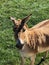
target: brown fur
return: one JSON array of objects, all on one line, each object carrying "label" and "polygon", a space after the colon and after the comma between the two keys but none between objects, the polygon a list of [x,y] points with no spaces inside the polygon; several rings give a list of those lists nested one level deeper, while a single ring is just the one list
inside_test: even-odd
[{"label": "brown fur", "polygon": [[[21,39],[24,42],[24,45],[23,48],[20,50],[20,54],[21,54],[21,65],[24,65],[24,57],[30,57],[31,60],[31,64],[30,65],[34,65],[34,62],[35,62],[35,56],[36,56],[36,54],[41,53],[41,52],[44,52],[49,50],[49,20],[45,20],[45,21],[40,22],[40,23],[31,28],[28,28],[27,24],[25,23],[23,27],[21,30],[18,34],[18,38]],[[21,24],[21,22],[23,22],[24,21],[24,18],[23,21],[21,20],[21,22],[18,21],[19,22],[19,24],[17,23],[15,21],[17,21],[14,19],[15,27],[17,25],[19,26],[19,24]],[[25,32],[23,32],[23,28],[25,29]],[[15,35],[15,39],[16,39],[16,35]],[[17,28],[18,28],[18,27]],[[15,33],[16,34],[16,33]]]}]

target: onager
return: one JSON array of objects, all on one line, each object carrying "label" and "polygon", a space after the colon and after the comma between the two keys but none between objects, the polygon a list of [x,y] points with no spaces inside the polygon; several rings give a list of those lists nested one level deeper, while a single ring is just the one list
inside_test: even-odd
[{"label": "onager", "polygon": [[31,14],[25,17],[26,18],[16,20],[15,18],[11,17],[10,17],[14,24],[13,31],[14,31],[14,35],[16,42],[16,47],[18,48],[21,55],[21,65],[24,65],[24,59],[25,57],[29,57],[31,61],[30,64],[30,65],[34,65],[36,54],[43,52],[47,52],[49,49],[49,20],[46,20],[39,23],[31,28],[28,28],[27,23],[26,25],[26,21],[30,18]]}]

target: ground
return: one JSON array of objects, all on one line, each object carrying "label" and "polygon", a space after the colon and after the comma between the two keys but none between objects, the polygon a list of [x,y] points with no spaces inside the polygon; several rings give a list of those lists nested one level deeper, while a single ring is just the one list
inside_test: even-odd
[{"label": "ground", "polygon": [[[31,12],[32,14],[32,15],[30,19],[27,23],[29,27],[31,27],[35,25],[37,23],[44,20],[49,19],[49,0],[0,0],[0,65],[20,65],[20,55],[16,47],[15,48],[16,43],[14,37],[12,27],[13,27],[13,23],[12,22],[9,18],[11,16],[15,17],[16,19],[20,19],[21,17],[21,19],[30,14]],[[45,55],[43,54],[44,53],[40,54],[37,55],[35,65],[40,61],[42,55]],[[25,65],[29,65],[29,61],[30,62],[27,58],[26,61]],[[49,65],[49,59],[46,59],[45,63],[48,65]],[[44,63],[40,64],[43,65],[43,64]],[[49,58],[49,53],[48,56]]]}]

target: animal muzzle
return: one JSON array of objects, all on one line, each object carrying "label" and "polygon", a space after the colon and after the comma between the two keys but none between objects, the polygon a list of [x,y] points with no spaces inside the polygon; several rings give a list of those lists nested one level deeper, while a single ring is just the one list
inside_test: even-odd
[{"label": "animal muzzle", "polygon": [[16,46],[18,49],[22,49],[22,48],[24,44],[21,44],[20,40],[18,38]]}]

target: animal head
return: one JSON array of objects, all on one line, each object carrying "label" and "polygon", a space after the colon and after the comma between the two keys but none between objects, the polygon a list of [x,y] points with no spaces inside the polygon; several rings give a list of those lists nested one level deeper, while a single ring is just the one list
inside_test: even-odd
[{"label": "animal head", "polygon": [[27,19],[28,21],[29,19],[32,14],[29,15],[25,17],[26,18],[16,20],[15,18],[11,17],[9,18],[13,21],[14,25],[13,30],[14,31],[14,35],[16,42],[17,42],[16,47],[20,49],[23,47],[25,38],[25,32],[28,28],[27,24],[26,23]]}]

